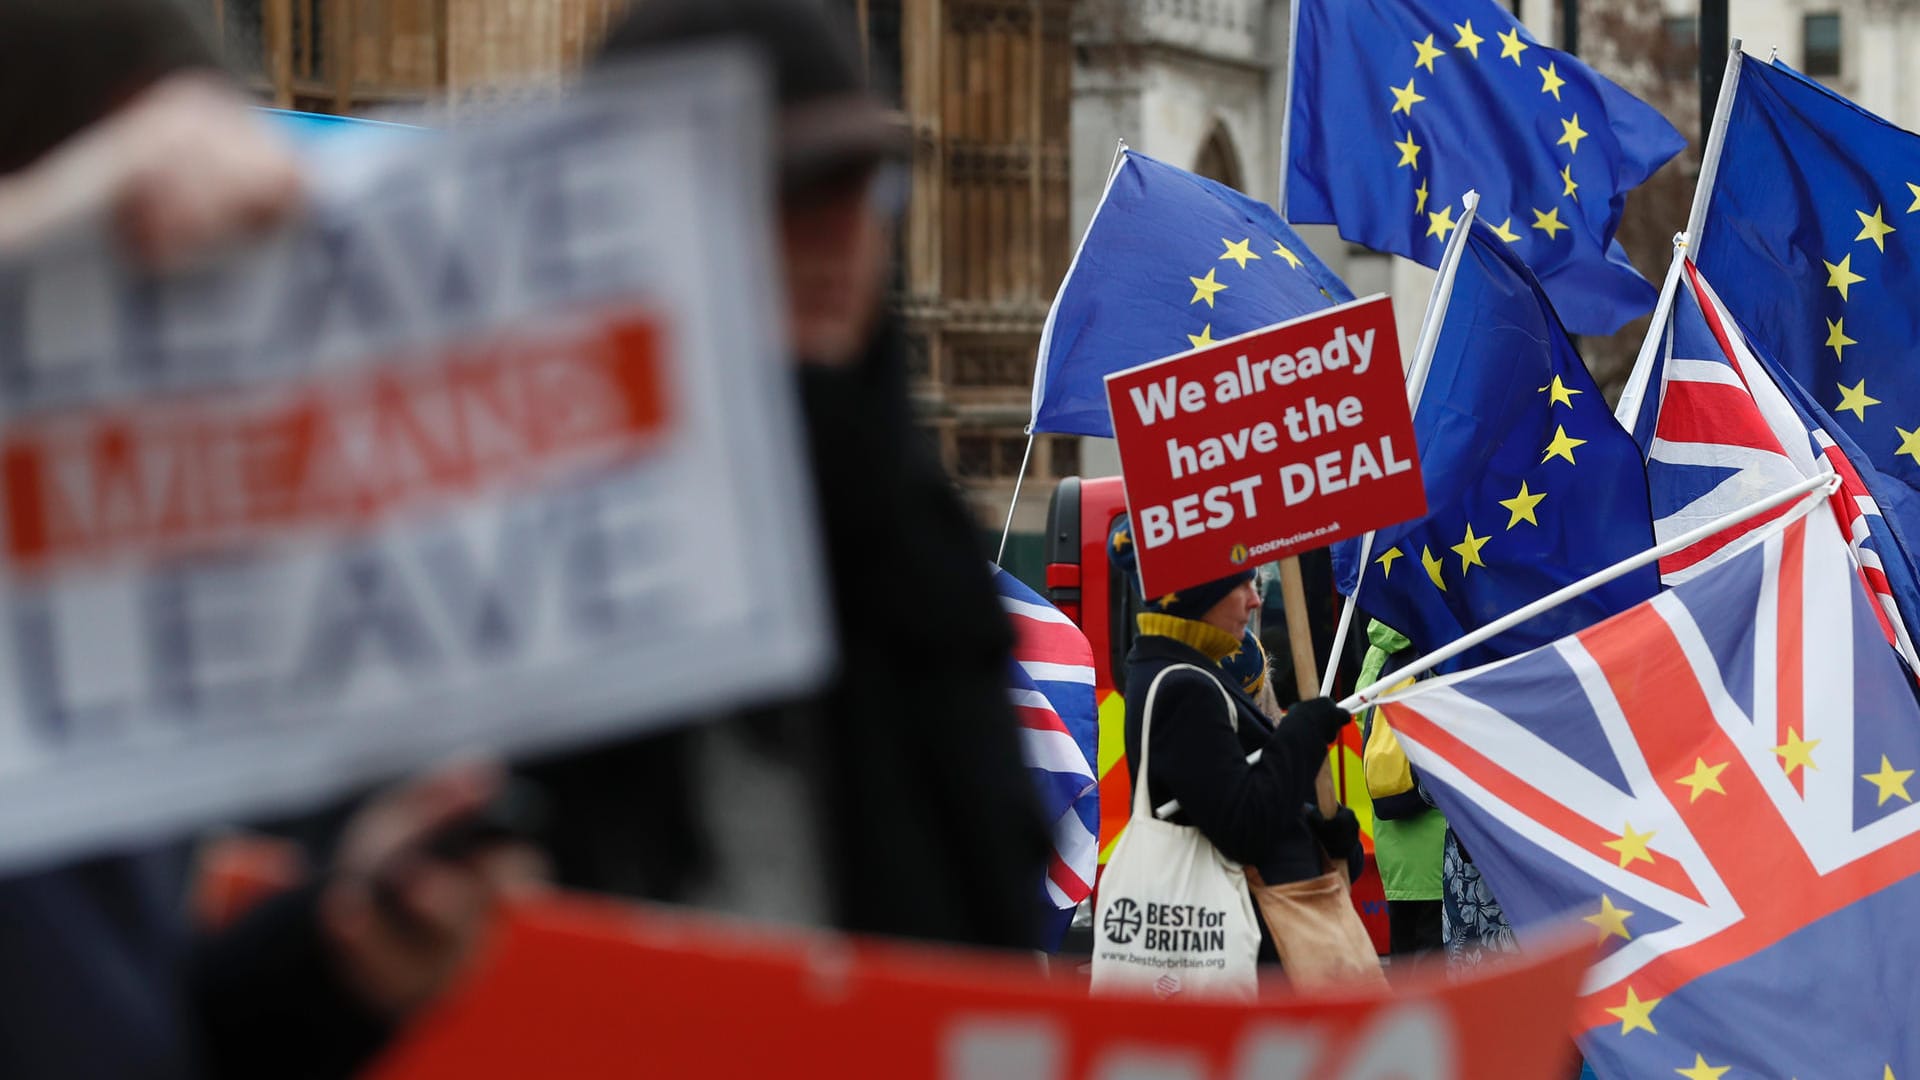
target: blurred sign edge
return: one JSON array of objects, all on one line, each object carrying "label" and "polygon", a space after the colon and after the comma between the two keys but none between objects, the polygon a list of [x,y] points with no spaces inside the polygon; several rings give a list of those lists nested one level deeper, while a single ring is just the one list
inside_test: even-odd
[{"label": "blurred sign edge", "polygon": [[1045,975],[1021,957],[747,924],[688,912],[552,893],[510,907],[479,970],[401,1038],[367,1074],[372,1080],[521,1075],[565,1076],[575,1080],[631,1076],[816,1074],[897,1076],[1090,1075],[1129,1054],[1191,1054],[1210,1063],[1203,1075],[1228,1075],[1285,1043],[1311,1055],[1308,1076],[1340,1076],[1396,1047],[1433,1057],[1420,1076],[1525,1080],[1564,1073],[1571,1060],[1574,995],[1593,951],[1585,929],[1549,931],[1529,940],[1527,953],[1450,981],[1439,962],[1416,966],[1387,993],[1297,995],[1272,990],[1255,1003],[1180,1003],[1087,996],[1084,981]]}]

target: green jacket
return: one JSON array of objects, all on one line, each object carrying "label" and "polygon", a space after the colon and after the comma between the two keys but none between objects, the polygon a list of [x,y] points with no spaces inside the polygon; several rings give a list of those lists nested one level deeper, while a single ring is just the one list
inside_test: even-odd
[{"label": "green jacket", "polygon": [[[1362,719],[1365,771],[1375,810],[1375,857],[1388,901],[1441,900],[1441,863],[1447,823],[1443,815],[1427,802],[1398,742],[1385,727],[1375,739],[1375,710],[1368,709]],[[1375,619],[1368,626],[1369,647],[1358,678],[1358,686],[1368,686],[1379,678],[1390,656],[1411,646],[1407,638]]]}]

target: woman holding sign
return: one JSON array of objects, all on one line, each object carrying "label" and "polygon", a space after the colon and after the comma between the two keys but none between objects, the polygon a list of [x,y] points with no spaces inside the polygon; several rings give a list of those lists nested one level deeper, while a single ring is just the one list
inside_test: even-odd
[{"label": "woman holding sign", "polygon": [[[1313,807],[1316,774],[1349,715],[1326,698],[1300,703],[1274,723],[1248,694],[1244,640],[1261,601],[1251,570],[1150,600],[1137,619],[1139,635],[1127,659],[1125,736],[1128,764],[1136,786],[1135,814],[1128,833],[1142,832],[1142,808],[1179,800],[1180,812],[1148,830],[1199,834],[1225,868],[1233,893],[1203,884],[1181,903],[1179,876],[1219,877],[1204,850],[1191,860],[1161,852],[1141,860],[1158,839],[1116,849],[1102,883],[1103,917],[1096,929],[1096,989],[1101,965],[1161,974],[1138,981],[1165,997],[1191,990],[1246,990],[1253,962],[1234,941],[1241,911],[1252,924],[1243,950],[1251,953],[1256,932],[1258,960],[1281,963],[1295,983],[1379,978],[1378,964],[1347,898],[1348,865],[1360,847],[1357,822],[1346,808],[1329,820]],[[1110,534],[1109,553],[1132,576],[1132,537],[1123,519]],[[1120,893],[1140,893],[1127,911]],[[1255,897],[1265,918],[1250,918]]]}]

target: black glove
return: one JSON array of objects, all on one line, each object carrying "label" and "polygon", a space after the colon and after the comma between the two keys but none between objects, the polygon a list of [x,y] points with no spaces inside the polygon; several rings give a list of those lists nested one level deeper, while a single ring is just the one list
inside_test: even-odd
[{"label": "black glove", "polygon": [[1331,698],[1319,697],[1296,703],[1285,712],[1280,724],[1280,729],[1294,745],[1302,746],[1314,752],[1324,752],[1338,736],[1342,728],[1352,719],[1352,715],[1339,707]]},{"label": "black glove", "polygon": [[1360,844],[1360,827],[1354,812],[1349,808],[1341,806],[1331,818],[1323,816],[1317,806],[1308,810],[1305,817],[1310,830],[1331,858],[1338,860],[1343,859]]}]

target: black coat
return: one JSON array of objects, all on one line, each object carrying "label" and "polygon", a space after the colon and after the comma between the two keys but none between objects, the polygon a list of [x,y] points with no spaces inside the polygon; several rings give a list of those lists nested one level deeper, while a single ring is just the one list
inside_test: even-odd
[{"label": "black coat", "polygon": [[[1326,871],[1325,855],[1306,815],[1315,797],[1315,779],[1325,755],[1325,744],[1285,723],[1276,728],[1241,689],[1217,674],[1218,666],[1193,647],[1167,636],[1141,635],[1127,659],[1125,734],[1127,758],[1134,782],[1139,784],[1140,736],[1150,686],[1165,668],[1184,663],[1202,670],[1173,670],[1162,680],[1155,695],[1148,795],[1154,807],[1178,798],[1183,810],[1171,820],[1196,827],[1228,858],[1256,868],[1267,883],[1279,884],[1317,877]],[[1239,720],[1236,732],[1226,716],[1229,697]],[[1264,753],[1258,764],[1248,765],[1245,758],[1256,749]]]},{"label": "black coat", "polygon": [[[1048,841],[1034,786],[1023,762],[1008,687],[1012,632],[998,602],[977,524],[914,419],[907,391],[904,351],[896,333],[883,329],[864,359],[843,368],[802,366],[798,380],[840,654],[840,674],[819,694],[731,721],[770,754],[784,756],[806,782],[816,826],[831,921],[840,929],[974,945],[1036,947]],[[699,732],[682,732],[588,750],[531,770],[555,798],[553,855],[564,883],[670,900],[697,899],[699,885],[724,867],[692,782]]]},{"label": "black coat", "polygon": [[896,335],[884,330],[863,362],[843,370],[808,367],[802,373],[802,395],[842,653],[843,674],[819,701],[827,847],[839,925],[845,929],[974,944],[1032,948],[1037,944],[1047,839],[1035,788],[1021,757],[1017,723],[1008,693],[1012,632],[998,601],[977,524],[914,421],[908,396],[904,352]]}]

